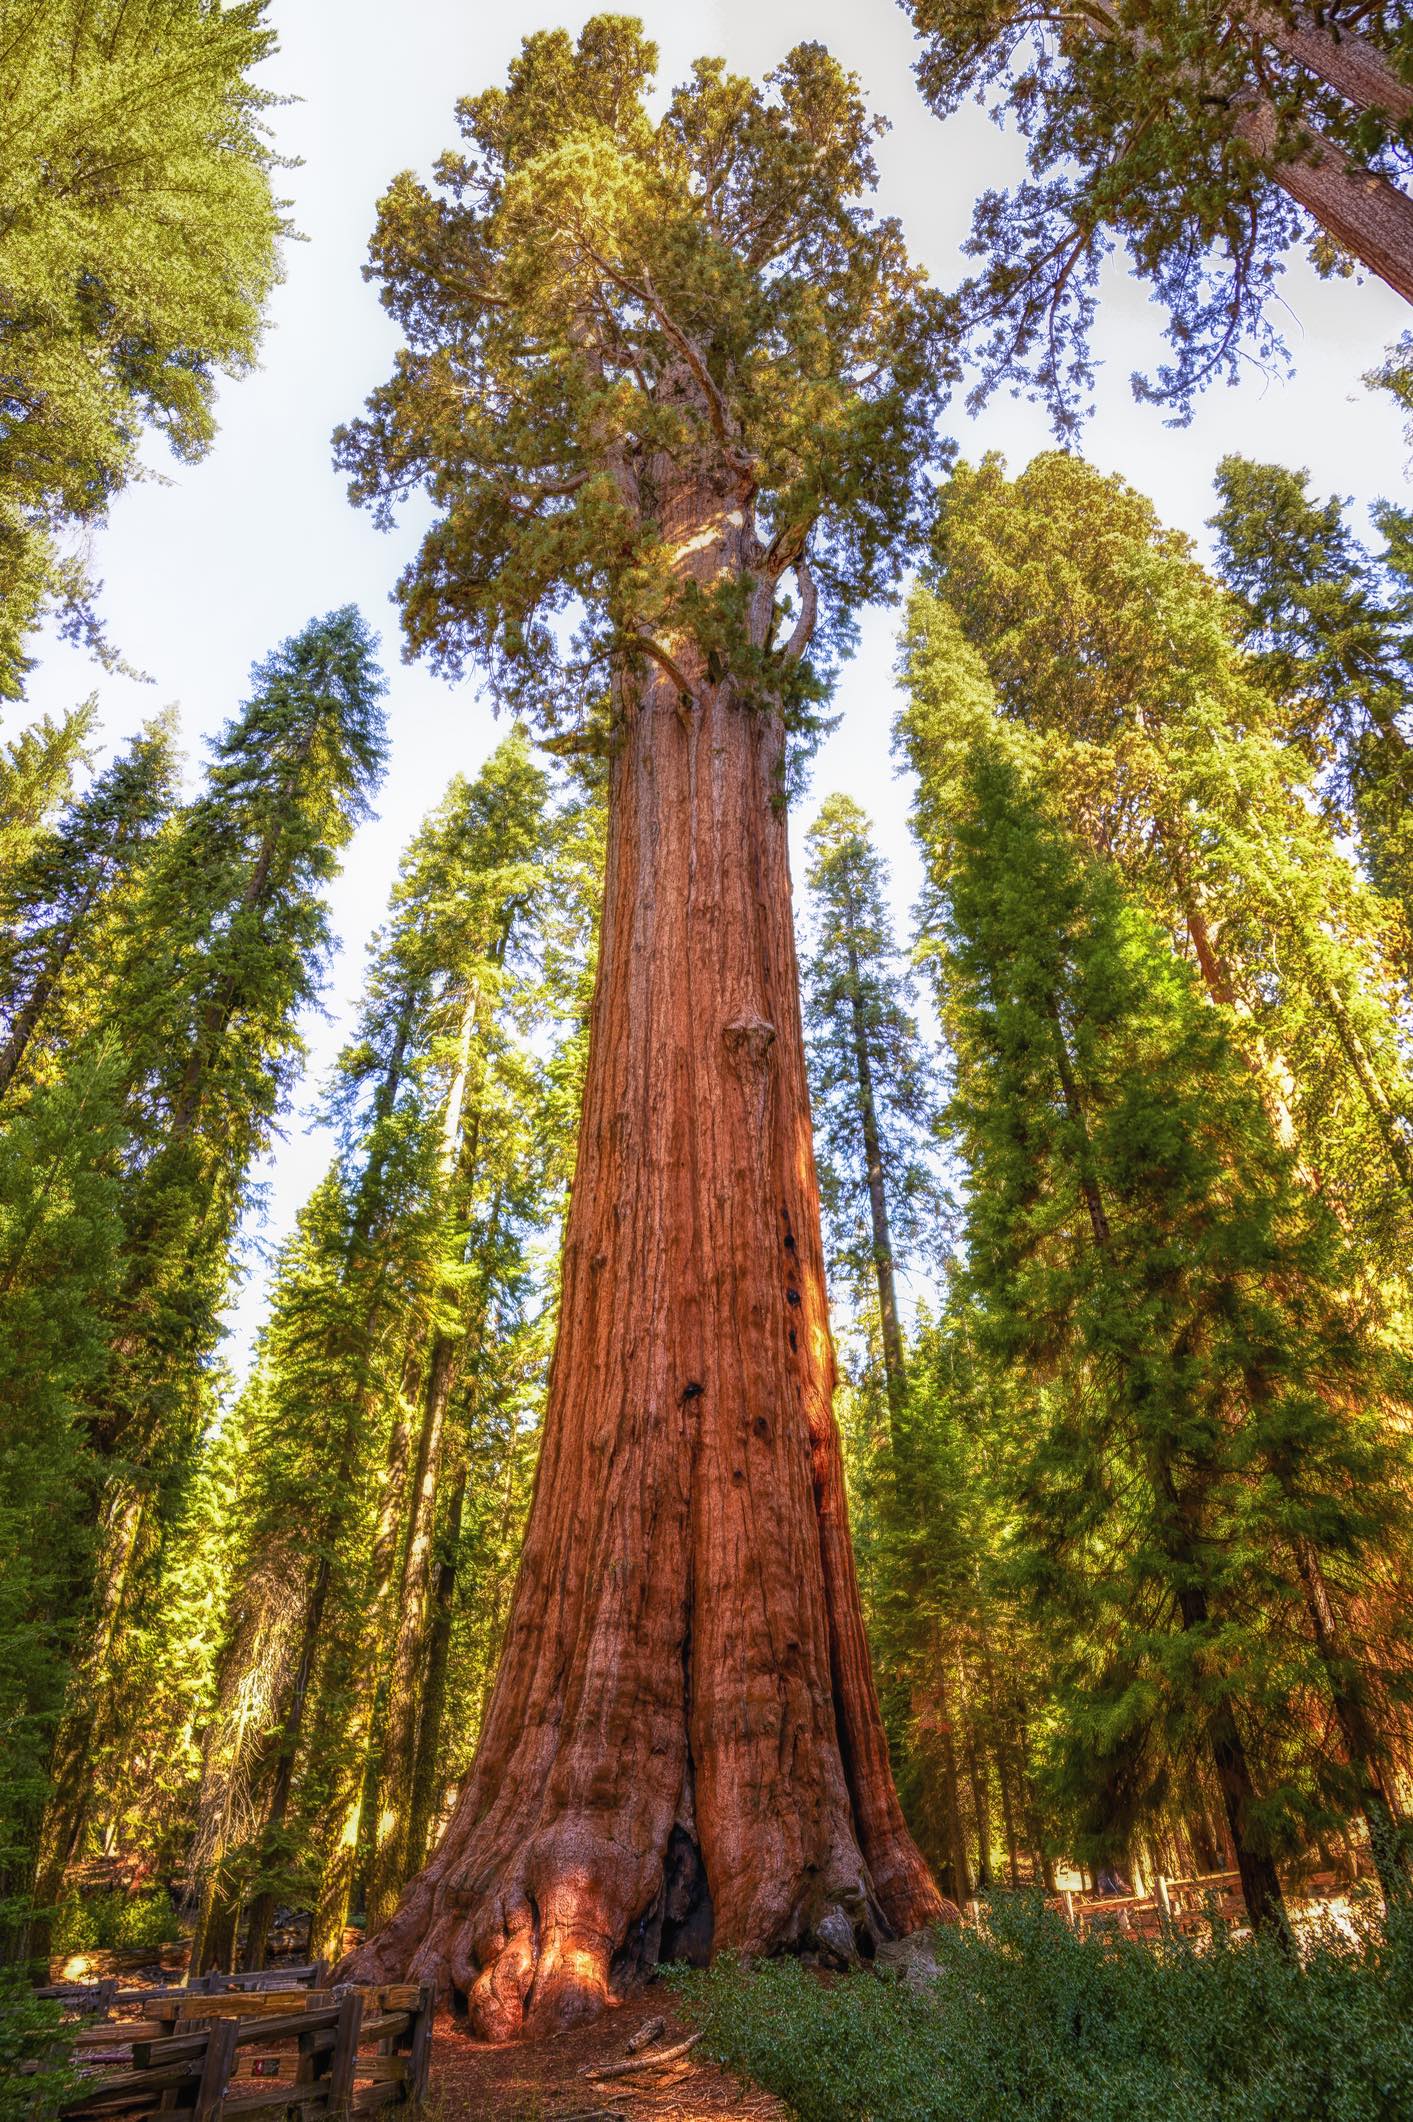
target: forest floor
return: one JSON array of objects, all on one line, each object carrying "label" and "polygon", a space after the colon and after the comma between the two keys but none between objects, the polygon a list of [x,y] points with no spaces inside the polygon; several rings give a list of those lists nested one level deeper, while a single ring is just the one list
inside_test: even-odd
[{"label": "forest floor", "polygon": [[[654,2066],[647,2058],[687,2040],[692,2030],[658,1987],[585,2025],[543,2041],[493,2045],[474,2041],[449,2013],[438,2014],[427,2113],[432,2122],[594,2122],[762,2122],[785,2122],[789,2111],[770,2095],[740,2083],[695,2050]],[[630,2040],[647,2024],[663,2020],[663,2030],[644,2048],[641,2066],[626,2074],[598,2077],[595,2073],[628,2060]]]}]

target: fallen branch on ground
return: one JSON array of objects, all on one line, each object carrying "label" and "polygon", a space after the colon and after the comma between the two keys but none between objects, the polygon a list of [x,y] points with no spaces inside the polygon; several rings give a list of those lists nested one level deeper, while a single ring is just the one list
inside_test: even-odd
[{"label": "fallen branch on ground", "polygon": [[677,2059],[693,2048],[703,2036],[699,2030],[683,2041],[655,2054],[637,2056],[623,2062],[602,2066],[586,2066],[580,2074],[601,2078],[621,2076],[642,2069],[655,2067]]}]

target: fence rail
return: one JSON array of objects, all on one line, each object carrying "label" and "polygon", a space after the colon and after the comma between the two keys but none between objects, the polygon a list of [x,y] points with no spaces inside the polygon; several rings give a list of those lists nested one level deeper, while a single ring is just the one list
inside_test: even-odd
[{"label": "fence rail", "polygon": [[331,1971],[329,1961],[321,1960],[306,1965],[232,1974],[216,1971],[181,1982],[144,1989],[124,1987],[117,1976],[107,1976],[95,1982],[52,1983],[36,1989],[36,1996],[82,2010],[85,2016],[106,2019],[114,2009],[187,1998],[196,1995],[284,1992],[294,1989],[320,1989]]},{"label": "fence rail", "polygon": [[[359,2116],[389,2105],[417,2103],[426,2095],[435,1996],[430,1985],[394,1984],[374,1988],[121,1991],[101,2001],[88,1992],[102,2016],[73,2033],[75,2058],[86,2080],[60,2111],[67,2122],[141,2122],[148,2114],[181,2117],[183,2122],[236,2122],[239,2117]],[[115,2009],[138,2016],[115,2019]],[[59,2001],[80,2003],[65,1993]]]}]

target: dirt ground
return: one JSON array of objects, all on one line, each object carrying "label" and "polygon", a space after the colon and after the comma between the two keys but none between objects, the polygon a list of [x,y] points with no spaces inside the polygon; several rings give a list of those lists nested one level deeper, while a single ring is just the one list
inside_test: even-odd
[{"label": "dirt ground", "polygon": [[473,2041],[450,2014],[439,2014],[435,2032],[428,2113],[438,2122],[591,2122],[783,2122],[789,2112],[771,2096],[738,2083],[694,2050],[655,2067],[646,2060],[629,2074],[601,2077],[594,2072],[628,2060],[629,2040],[649,2023],[662,2018],[665,2029],[640,2052],[644,2060],[687,2039],[692,2031],[656,1986],[595,2021],[546,2041],[495,2046]]}]

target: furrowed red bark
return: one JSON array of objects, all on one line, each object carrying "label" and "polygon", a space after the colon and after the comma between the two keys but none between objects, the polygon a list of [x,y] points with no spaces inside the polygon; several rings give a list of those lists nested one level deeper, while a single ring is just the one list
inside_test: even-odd
[{"label": "furrowed red bark", "polygon": [[[620,681],[601,945],[577,1170],[565,1243],[561,1313],[540,1462],[504,1653],[475,1762],[442,1842],[384,1930],[345,1965],[358,1980],[411,1972],[465,1995],[474,2030],[491,2039],[550,2032],[599,2010],[647,1963],[728,1946],[755,1952],[809,1943],[829,1914],[842,1914],[861,1946],[936,1917],[943,1905],[902,1823],[868,1662],[846,1517],[795,957],[783,794],[784,716],[708,676],[692,643],[673,642]],[[751,578],[762,563],[737,475],[691,483],[659,466],[657,516],[686,576]]]},{"label": "furrowed red bark", "polygon": [[1413,118],[1413,85],[1394,73],[1379,50],[1352,32],[1327,30],[1306,10],[1294,9],[1287,18],[1276,7],[1248,6],[1241,9],[1242,18],[1253,31],[1323,81],[1359,109],[1379,113],[1400,122]]},{"label": "furrowed red bark", "polygon": [[1264,99],[1254,100],[1237,114],[1236,134],[1267,173],[1346,250],[1407,301],[1413,302],[1413,199],[1386,177],[1360,163],[1342,148],[1306,127],[1298,154],[1281,153],[1274,108]]}]

